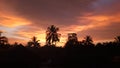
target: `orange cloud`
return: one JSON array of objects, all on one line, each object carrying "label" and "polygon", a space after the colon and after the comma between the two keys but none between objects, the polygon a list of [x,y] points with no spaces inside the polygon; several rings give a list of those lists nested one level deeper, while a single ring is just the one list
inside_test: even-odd
[{"label": "orange cloud", "polygon": [[30,22],[22,18],[17,17],[13,16],[0,16],[1,20],[0,21],[1,22],[0,25],[3,26],[8,27],[12,27],[12,28],[25,25],[29,25],[30,23]]},{"label": "orange cloud", "polygon": [[15,11],[12,7],[11,5],[7,4],[3,1],[0,1],[0,26],[3,26],[12,28],[25,25],[29,25],[31,22],[26,19],[21,17],[17,15],[17,11],[16,13]]},{"label": "orange cloud", "polygon": [[[116,23],[120,23],[120,19],[118,18],[120,18],[120,14],[118,15],[111,16],[109,15],[110,16],[98,15],[87,16],[83,17],[85,16],[81,17],[85,20],[83,21],[91,24],[81,26],[76,28],[79,28],[77,29],[82,28],[84,31],[86,29],[98,27],[103,27],[108,26],[108,25],[113,23],[114,21],[114,25]],[[78,19],[78,22],[80,22],[82,21]]]}]

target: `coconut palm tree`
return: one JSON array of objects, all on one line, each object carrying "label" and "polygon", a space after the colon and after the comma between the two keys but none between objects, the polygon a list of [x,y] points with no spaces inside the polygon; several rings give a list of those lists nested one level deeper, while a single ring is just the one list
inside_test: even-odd
[{"label": "coconut palm tree", "polygon": [[39,48],[40,46],[39,40],[37,40],[37,37],[33,36],[31,41],[28,42],[28,47],[35,47]]},{"label": "coconut palm tree", "polygon": [[56,32],[60,31],[59,30],[59,28],[54,26],[55,25],[51,25],[51,26],[47,28],[46,35],[46,45],[55,45],[57,44],[55,43],[60,41],[59,36],[60,38],[60,34]]},{"label": "coconut palm tree", "polygon": [[84,41],[84,45],[89,45],[93,44],[93,40],[92,40],[91,36],[86,36]]}]

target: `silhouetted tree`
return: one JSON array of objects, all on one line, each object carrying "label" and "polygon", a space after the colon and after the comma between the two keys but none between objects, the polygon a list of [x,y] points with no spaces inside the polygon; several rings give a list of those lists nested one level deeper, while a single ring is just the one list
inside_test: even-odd
[{"label": "silhouetted tree", "polygon": [[101,48],[106,47],[101,43],[97,43],[96,46],[96,48]]},{"label": "silhouetted tree", "polygon": [[4,32],[0,31],[0,36],[1,38],[1,34]]},{"label": "silhouetted tree", "polygon": [[120,44],[120,36],[116,36],[118,37],[115,37],[115,42],[119,42]]},{"label": "silhouetted tree", "polygon": [[18,46],[18,42],[16,42],[12,45],[15,47]]},{"label": "silhouetted tree", "polygon": [[77,34],[75,33],[69,33],[68,36],[68,40],[65,45],[65,49],[66,47],[68,48],[71,47],[69,48],[76,47],[79,43],[77,38]]},{"label": "silhouetted tree", "polygon": [[120,49],[120,36],[116,36],[115,39],[114,46],[117,46],[117,49],[119,47]]},{"label": "silhouetted tree", "polygon": [[8,44],[8,38],[4,36],[1,35],[1,34],[4,32],[0,31],[0,45],[1,43],[3,45]]},{"label": "silhouetted tree", "polygon": [[40,47],[40,43],[37,41],[40,41],[36,39],[38,38],[34,36],[31,41],[28,42],[27,46],[30,47],[35,47],[39,48]]},{"label": "silhouetted tree", "polygon": [[84,41],[83,39],[83,44],[86,46],[93,46],[93,41],[91,36],[86,36]]},{"label": "silhouetted tree", "polygon": [[51,25],[51,26],[47,28],[46,35],[46,45],[54,45],[52,44],[56,45],[57,40],[59,42],[60,41],[59,36],[60,38],[60,34],[56,32],[60,31],[59,30],[59,28],[54,26],[55,25]]}]

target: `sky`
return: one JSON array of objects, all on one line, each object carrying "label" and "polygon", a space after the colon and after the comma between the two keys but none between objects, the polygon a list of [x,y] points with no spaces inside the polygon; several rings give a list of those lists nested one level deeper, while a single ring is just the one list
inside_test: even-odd
[{"label": "sky", "polygon": [[97,42],[110,41],[114,40],[114,37],[120,35],[120,4],[120,0],[0,0],[0,30],[3,31],[3,35],[9,38],[9,43],[19,42],[24,44],[31,40],[32,37],[35,36],[40,40],[41,45],[44,45],[45,43],[45,38],[46,34],[45,34],[47,27],[51,26],[49,25],[54,25],[60,29],[59,32],[61,35],[60,41],[58,44],[59,46],[63,46],[67,40],[67,34],[70,33],[77,33],[77,36],[79,41],[83,40],[86,35],[90,35],[95,43]]}]

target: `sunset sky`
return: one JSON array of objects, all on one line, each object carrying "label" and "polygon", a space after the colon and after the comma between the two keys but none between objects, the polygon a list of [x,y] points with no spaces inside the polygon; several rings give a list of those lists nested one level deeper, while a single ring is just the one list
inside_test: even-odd
[{"label": "sunset sky", "polygon": [[60,43],[57,44],[60,45],[64,45],[67,39],[67,34],[70,33],[77,33],[77,34],[79,41],[83,40],[86,35],[90,35],[93,39],[95,43],[96,42],[110,41],[114,40],[114,37],[120,35],[120,0],[0,0],[0,30],[4,32],[5,33],[1,34],[9,38],[9,43],[19,42],[22,43],[27,43],[31,38],[31,37],[35,36],[39,39],[41,44],[44,45],[45,41],[45,32],[47,27],[51,25],[54,25],[60,28],[59,34],[60,32],[61,34],[61,39]]}]

